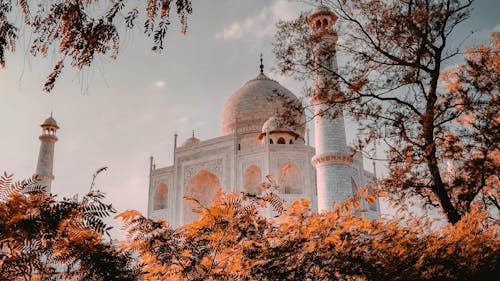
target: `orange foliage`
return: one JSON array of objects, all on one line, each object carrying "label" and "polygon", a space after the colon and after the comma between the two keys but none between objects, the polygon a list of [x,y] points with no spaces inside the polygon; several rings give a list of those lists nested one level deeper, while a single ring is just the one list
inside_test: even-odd
[{"label": "orange foliage", "polygon": [[[129,234],[134,238],[126,249],[135,249],[140,253],[145,280],[450,280],[494,280],[495,274],[499,272],[500,252],[499,226],[488,221],[486,213],[476,209],[467,214],[456,224],[437,229],[427,220],[412,218],[400,218],[392,220],[370,220],[356,214],[355,210],[360,204],[361,194],[334,206],[333,210],[319,214],[311,212],[309,202],[305,200],[295,202],[280,216],[274,220],[266,218],[258,210],[255,195],[221,193],[209,207],[201,207],[199,219],[193,223],[174,229],[163,223],[154,222],[134,213],[129,213],[136,221],[128,226]],[[373,194],[368,194],[365,200],[371,202],[375,198]]]},{"label": "orange foliage", "polygon": [[137,280],[138,272],[129,266],[131,261],[131,253],[124,251],[119,251],[110,241],[106,241],[104,234],[109,230],[102,219],[114,211],[113,206],[102,203],[103,194],[97,191],[93,191],[79,199],[75,197],[70,199],[57,200],[52,196],[45,193],[35,180],[24,181],[17,183],[12,183],[12,177],[5,174],[0,177],[0,280],[110,280]]}]

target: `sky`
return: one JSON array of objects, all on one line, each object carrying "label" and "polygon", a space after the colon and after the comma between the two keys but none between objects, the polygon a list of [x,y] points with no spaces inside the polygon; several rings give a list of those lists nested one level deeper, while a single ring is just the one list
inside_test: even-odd
[{"label": "sky", "polygon": [[[6,69],[0,69],[0,172],[14,173],[17,180],[30,177],[35,171],[39,147],[40,125],[52,112],[60,127],[55,152],[53,192],[60,198],[87,193],[95,170],[106,165],[110,169],[98,176],[96,188],[107,193],[109,201],[120,211],[135,209],[145,214],[147,209],[149,158],[153,154],[158,168],[172,165],[173,135],[178,132],[180,144],[191,135],[193,129],[197,138],[204,140],[219,136],[219,115],[225,101],[247,81],[255,77],[259,71],[259,54],[263,53],[266,73],[300,97],[302,85],[288,77],[282,77],[273,72],[274,60],[272,45],[276,21],[280,19],[292,19],[302,11],[311,10],[313,6],[299,1],[275,0],[194,0],[187,35],[182,35],[174,14],[168,35],[166,49],[163,55],[151,52],[151,42],[138,29],[122,35],[120,52],[115,62],[105,57],[98,57],[94,66],[79,73],[66,68],[50,95],[41,91],[45,79],[57,58],[56,54],[34,58],[28,54],[27,40],[30,36],[28,31],[22,31],[16,52],[6,54]],[[476,31],[473,36],[467,37],[466,45],[485,43],[490,33],[495,30],[500,31],[500,0],[477,0],[471,18],[462,24],[455,34],[454,42],[460,42],[472,30]],[[353,137],[352,130],[347,133],[350,141]],[[21,21],[19,13],[16,18]]]}]

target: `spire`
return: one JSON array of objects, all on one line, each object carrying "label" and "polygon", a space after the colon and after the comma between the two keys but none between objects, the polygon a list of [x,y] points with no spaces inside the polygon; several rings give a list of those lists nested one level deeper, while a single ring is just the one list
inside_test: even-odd
[{"label": "spire", "polygon": [[193,128],[192,133],[192,137],[194,140],[195,136],[195,131]]},{"label": "spire", "polygon": [[263,56],[261,52],[260,55],[260,73],[263,74],[264,65],[263,64]]},{"label": "spire", "polygon": [[373,164],[373,173],[375,181],[376,183],[377,181],[377,177],[376,164],[375,160],[377,157],[377,151],[376,140],[374,143],[374,152],[375,150],[374,154],[373,159],[374,157],[373,161],[372,166]]},{"label": "spire", "polygon": [[151,171],[156,169],[155,160],[154,162],[154,157],[151,153],[150,160],[150,171]]},{"label": "spire", "polygon": [[176,156],[177,142],[178,136],[177,131],[175,131],[174,136],[173,158],[173,164],[175,167],[176,163]]}]

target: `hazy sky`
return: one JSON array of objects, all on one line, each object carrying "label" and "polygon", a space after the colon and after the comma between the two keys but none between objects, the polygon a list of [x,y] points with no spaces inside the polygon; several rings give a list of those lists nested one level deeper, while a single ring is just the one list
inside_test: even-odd
[{"label": "hazy sky", "polygon": [[[15,54],[7,54],[7,68],[0,70],[0,172],[15,173],[17,180],[34,174],[39,147],[40,125],[52,112],[60,127],[56,146],[52,192],[62,197],[87,192],[94,171],[104,165],[110,168],[98,178],[97,188],[107,193],[109,199],[119,210],[136,209],[145,213],[147,206],[149,155],[155,155],[158,168],[172,164],[173,136],[177,131],[181,143],[195,130],[196,136],[203,140],[219,136],[219,113],[226,99],[247,81],[258,75],[259,53],[264,53],[265,72],[298,95],[302,86],[288,78],[269,73],[274,61],[271,44],[275,30],[274,23],[279,19],[289,19],[312,7],[297,1],[275,0],[194,0],[187,35],[181,35],[175,14],[167,38],[167,45],[164,55],[150,52],[151,44],[139,30],[126,34],[122,38],[120,54],[115,62],[101,56],[92,68],[82,72],[64,70],[52,93],[46,94],[41,91],[43,83],[57,57],[33,58],[26,54],[28,47],[21,41]],[[500,0],[477,0],[471,19],[462,24],[456,36],[457,43],[471,30],[478,31],[466,41],[470,44],[484,43],[490,33],[500,27]]]}]

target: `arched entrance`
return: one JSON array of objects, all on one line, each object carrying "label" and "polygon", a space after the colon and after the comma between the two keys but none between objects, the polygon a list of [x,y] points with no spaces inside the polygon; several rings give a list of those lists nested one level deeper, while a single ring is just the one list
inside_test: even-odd
[{"label": "arched entrance", "polygon": [[[210,204],[215,197],[218,191],[221,187],[220,181],[216,175],[206,170],[201,170],[195,175],[190,179],[186,185],[184,194],[192,197],[198,200],[202,205],[206,205]],[[191,223],[197,218],[197,214],[191,210],[197,205],[193,205],[194,202],[187,200],[183,200],[184,208],[184,215],[183,224]]]},{"label": "arched entrance", "polygon": [[254,194],[258,193],[258,186],[262,181],[262,174],[260,168],[255,165],[251,165],[245,169],[243,180],[243,190],[246,192]]},{"label": "arched entrance", "polygon": [[160,183],[156,186],[154,194],[154,199],[153,210],[157,210],[166,209],[168,206],[167,202],[168,198],[168,186],[164,183]]},{"label": "arched entrance", "polygon": [[303,182],[302,174],[299,167],[293,163],[286,163],[281,167],[280,172],[280,186],[283,193],[288,194],[302,194]]}]

